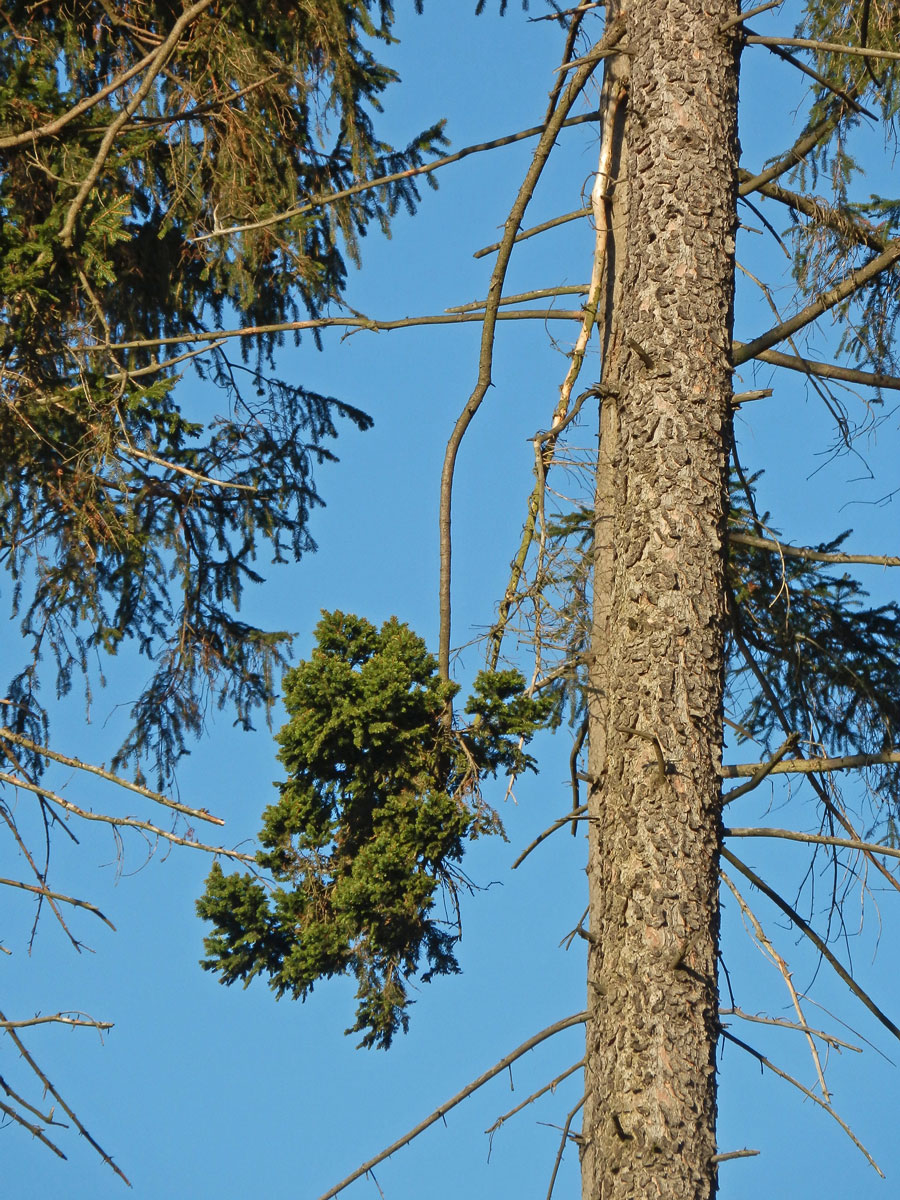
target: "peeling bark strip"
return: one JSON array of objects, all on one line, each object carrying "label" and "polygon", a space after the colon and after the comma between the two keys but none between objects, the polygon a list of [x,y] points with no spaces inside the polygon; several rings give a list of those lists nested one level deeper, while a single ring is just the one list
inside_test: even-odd
[{"label": "peeling bark strip", "polygon": [[586,1091],[582,1146],[584,1200],[703,1199],[715,1195],[715,1157],[719,807],[723,665],[723,548],[731,388],[730,368],[737,156],[737,51],[733,29],[721,31],[738,14],[734,0],[636,0],[625,10],[628,53],[607,63],[607,97],[627,87],[626,112],[611,203],[603,367],[604,400],[598,466],[590,730],[589,862],[590,914]]}]

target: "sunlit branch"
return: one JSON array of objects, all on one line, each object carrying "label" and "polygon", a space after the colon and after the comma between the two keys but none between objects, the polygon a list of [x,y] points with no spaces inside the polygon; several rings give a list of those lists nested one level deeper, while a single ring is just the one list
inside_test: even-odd
[{"label": "sunlit branch", "polygon": [[729,29],[761,13],[780,6],[785,0],[767,0],[767,2],[754,7],[740,13],[724,23],[719,27],[719,32],[725,32]]},{"label": "sunlit branch", "polygon": [[0,877],[0,885],[24,890],[90,911],[115,931],[115,925],[92,903],[53,891],[43,886],[28,884],[24,882]]},{"label": "sunlit branch", "polygon": [[32,792],[43,799],[84,820],[102,823],[117,828],[133,828],[153,835],[170,843],[200,850],[250,864],[256,865],[256,857],[221,847],[208,845],[187,837],[183,837],[149,822],[134,818],[97,813],[83,809],[48,789],[4,772],[0,772],[0,782]]},{"label": "sunlit branch", "polygon": [[48,1138],[41,1127],[29,1121],[11,1107],[4,1102],[0,1101],[0,1110],[18,1124],[25,1128],[35,1137],[60,1158],[66,1160],[67,1156],[53,1141]]},{"label": "sunlit branch", "polygon": [[[880,765],[900,764],[900,752],[891,752],[874,753],[829,757],[824,756],[780,761],[771,765],[765,774],[812,774]],[[741,778],[755,775],[765,764],[755,763],[723,765],[719,770],[722,778]],[[733,798],[740,789],[726,795],[725,800]]]},{"label": "sunlit branch", "polygon": [[547,1200],[552,1200],[553,1191],[558,1172],[569,1136],[571,1124],[577,1114],[585,1104],[587,1097],[586,1092],[568,1114],[562,1130],[559,1144],[547,1192]]},{"label": "sunlit branch", "polygon": [[117,448],[125,454],[146,460],[165,469],[174,471],[198,482],[224,488],[246,491],[256,494],[258,490],[255,486],[211,478],[181,465],[167,460],[146,451],[140,450],[124,442],[119,442]]},{"label": "sunlit branch", "polygon": [[73,1027],[81,1027],[94,1028],[101,1031],[107,1031],[115,1027],[112,1022],[99,1022],[87,1017],[83,1014],[79,1017],[60,1012],[52,1015],[41,1016],[20,1020],[0,1020],[0,1030],[7,1030],[25,1028],[45,1024],[61,1024]]},{"label": "sunlit branch", "polygon": [[[513,240],[517,244],[540,233],[591,214],[592,210],[589,205],[541,223],[522,231]],[[473,253],[473,258],[479,259],[499,250],[501,243],[497,242],[480,249]]]},{"label": "sunlit branch", "polygon": [[900,52],[850,46],[843,44],[796,37],[766,36],[748,34],[745,39],[747,44],[755,44],[770,47],[787,46],[811,49],[828,53],[842,53],[854,56],[900,61]]},{"label": "sunlit branch", "polygon": [[582,1058],[557,1076],[506,1113],[497,1118],[493,1124],[484,1132],[489,1135],[493,1135],[503,1124],[549,1091],[554,1091],[557,1085],[584,1066],[585,1060]]},{"label": "sunlit branch", "polygon": [[748,1013],[738,1007],[719,1008],[719,1016],[727,1016],[732,1015],[744,1021],[792,1030],[810,1034],[836,1049],[847,1049],[857,1053],[862,1053],[862,1048],[838,1038],[831,1034],[808,1025],[791,1021],[785,1018],[778,1018]]},{"label": "sunlit branch", "polygon": [[[460,444],[491,383],[495,326],[507,268],[525,211],[567,115],[584,88],[599,61],[599,57],[578,68],[562,95],[540,138],[531,162],[506,221],[504,235],[488,288],[476,383],[455,424],[448,443],[441,472],[439,526],[440,562],[439,603],[439,668],[443,678],[449,678],[451,623],[451,518],[453,479],[456,459]],[[618,19],[608,27],[598,45],[599,49],[614,51],[626,31],[624,19]]]},{"label": "sunlit branch", "polygon": [[[188,240],[195,243],[211,239],[269,227],[355,195],[407,179],[426,174],[461,160],[473,154],[492,150],[540,135],[544,132],[545,126],[539,125],[494,140],[465,147],[458,151],[418,166],[360,183],[336,192],[312,197],[302,204],[258,221],[216,229]],[[597,120],[600,114],[593,111],[564,120],[561,129]]]},{"label": "sunlit branch", "polygon": [[869,282],[900,260],[900,238],[890,242],[884,252],[871,260],[863,267],[850,271],[845,278],[795,315],[733,352],[733,361],[736,366],[756,357],[758,353],[790,337],[832,308],[854,294]]},{"label": "sunlit branch", "polygon": [[760,837],[789,840],[807,844],[837,846],[871,854],[879,854],[900,860],[900,849],[885,845],[852,838],[841,838],[829,835],[808,834],[785,829],[768,827],[736,827],[723,829],[723,836],[745,838]]},{"label": "sunlit branch", "polygon": [[803,132],[788,151],[767,168],[739,184],[738,195],[745,196],[757,190],[763,185],[779,177],[804,160],[808,154],[832,132],[843,114],[844,104],[834,106],[834,110]]},{"label": "sunlit branch", "polygon": [[[783,760],[785,756],[795,748],[799,741],[799,734],[792,733],[766,762],[752,765],[755,767],[748,782],[722,795],[723,805],[753,790],[763,782]],[[722,767],[721,774],[725,777],[724,773],[728,768]]]},{"label": "sunlit branch", "polygon": [[331,1200],[352,1183],[366,1174],[376,1166],[413,1140],[432,1125],[443,1118],[451,1110],[496,1076],[506,1070],[511,1064],[545,1040],[566,1029],[587,1022],[587,1012],[580,1012],[553,1024],[530,1038],[455,1095],[407,1133],[321,1196],[318,1200]]},{"label": "sunlit branch", "polygon": [[582,805],[558,819],[535,838],[521,853],[513,863],[511,869],[516,869],[524,860],[535,849],[550,835],[570,822],[581,819],[586,820],[590,819],[587,815],[587,805]]},{"label": "sunlit branch", "polygon": [[36,743],[24,735],[16,733],[4,727],[0,727],[0,740],[6,740],[58,763],[90,773],[189,817],[224,827],[225,821],[203,809],[196,809],[177,802],[161,794],[90,763],[65,755]]},{"label": "sunlit branch", "polygon": [[[587,294],[590,288],[590,284],[585,284],[543,289],[538,289],[528,292],[507,296],[503,296],[499,302],[501,306],[554,296]],[[463,305],[448,307],[444,311],[448,313],[461,313],[477,311],[486,307],[487,300],[476,300]]]},{"label": "sunlit branch", "polygon": [[[823,225],[877,253],[882,253],[887,244],[869,224],[857,216],[814,197],[787,189],[772,182],[758,186],[759,193],[805,215],[818,224]],[[753,178],[748,171],[741,169],[738,173],[739,180],[743,182]]]},{"label": "sunlit branch", "polygon": [[[6,1027],[5,1032],[11,1038],[22,1057],[42,1084],[45,1093],[51,1094],[85,1139],[120,1178],[130,1187],[130,1182],[124,1173],[91,1135],[30,1054],[14,1029]],[[4,1013],[0,1010],[0,1023],[5,1023],[7,1019]]]},{"label": "sunlit branch", "polygon": [[853,554],[841,552],[824,552],[805,547],[797,547],[774,540],[734,531],[727,534],[732,543],[768,550],[779,555],[826,563],[845,564],[865,564],[885,566],[900,566],[900,556]]},{"label": "sunlit branch", "polygon": [[[882,389],[900,390],[900,377],[874,372],[868,372],[839,366],[788,354],[769,349],[758,353],[755,360],[790,369],[804,374]],[[733,342],[734,354],[745,347],[745,343]]]},{"label": "sunlit branch", "polygon": [[[808,66],[794,55],[780,48],[778,43],[780,39],[766,39],[763,43],[769,52],[789,63],[802,73],[851,107],[854,111],[875,121],[876,117],[847,92],[838,87],[825,76]],[[744,41],[751,41],[754,35],[747,29]]]}]

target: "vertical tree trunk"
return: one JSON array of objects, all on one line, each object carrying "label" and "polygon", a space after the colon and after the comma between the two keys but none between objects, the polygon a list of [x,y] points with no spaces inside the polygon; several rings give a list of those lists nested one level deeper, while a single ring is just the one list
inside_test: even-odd
[{"label": "vertical tree trunk", "polygon": [[609,64],[606,96],[628,87],[612,207],[604,340],[601,442],[598,462],[593,634],[590,698],[590,923],[586,1089],[582,1150],[584,1200],[710,1198],[715,1192],[715,1051],[717,1039],[716,959],[724,604],[723,556],[731,386],[730,370],[737,151],[737,55],[735,30],[720,29],[737,11],[735,0],[633,0],[624,45],[630,52]]}]

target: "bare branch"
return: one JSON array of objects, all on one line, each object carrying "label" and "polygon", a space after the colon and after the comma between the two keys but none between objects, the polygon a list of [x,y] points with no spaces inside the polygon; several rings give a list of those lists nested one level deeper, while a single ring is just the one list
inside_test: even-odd
[{"label": "bare branch", "polygon": [[66,903],[76,907],[83,908],[95,914],[115,932],[115,926],[96,906],[89,902],[68,896],[51,890],[43,886],[32,885],[16,880],[4,878],[0,878],[0,886],[7,886],[32,892],[39,895]]},{"label": "bare branch", "polygon": [[[490,141],[472,145],[419,166],[360,183],[334,193],[317,195],[302,204],[259,221],[222,228],[188,239],[194,243],[268,227],[355,195],[406,179],[429,173],[461,160],[473,154],[494,150],[544,133],[544,125],[539,125]],[[566,128],[597,120],[600,115],[596,110],[588,113],[569,118],[562,123],[561,128]]]},{"label": "bare branch", "polygon": [[181,474],[198,482],[224,488],[245,491],[256,494],[258,490],[255,486],[216,479],[191,470],[181,465],[162,458],[146,451],[140,450],[124,442],[119,442],[116,447],[125,454],[146,460],[165,469]]},{"label": "bare branch", "polygon": [[718,1009],[720,1016],[733,1015],[745,1021],[809,1033],[837,1049],[846,1049],[862,1054],[862,1048],[809,1025],[790,1021],[784,1018],[777,1018],[748,1013],[736,1007]]},{"label": "bare branch", "polygon": [[[856,100],[851,94],[836,86],[825,76],[811,68],[794,55],[780,48],[778,44],[779,39],[766,39],[762,42],[770,52],[790,64],[848,105],[857,113],[868,117],[874,121],[876,117]],[[744,41],[750,42],[755,37],[747,27]]]},{"label": "bare branch", "polygon": [[36,743],[24,735],[18,734],[4,727],[0,727],[0,740],[6,740],[54,761],[95,775],[189,817],[222,826],[226,824],[224,820],[211,814],[206,809],[195,809],[170,799],[164,795],[110,772],[105,769],[73,757],[67,756]]},{"label": "bare branch", "polygon": [[[880,373],[861,371],[791,355],[769,349],[755,355],[756,360],[798,371],[804,374],[864,385],[881,389],[900,390],[900,377]],[[735,353],[742,349],[746,344],[735,341],[733,345]]]},{"label": "bare branch", "polygon": [[807,834],[785,829],[769,827],[736,827],[723,829],[723,836],[744,838],[755,837],[763,837],[797,841],[805,844],[828,845],[846,848],[869,854],[880,854],[900,860],[900,849],[853,838],[841,838],[830,835]]},{"label": "bare branch", "polygon": [[60,1158],[66,1160],[67,1156],[63,1152],[55,1143],[48,1138],[41,1127],[28,1121],[19,1113],[4,1102],[0,1101],[0,1110],[27,1130]]},{"label": "bare branch", "polygon": [[740,13],[723,24],[719,28],[719,32],[725,32],[736,25],[741,23],[750,18],[761,13],[780,6],[784,0],[767,0],[767,2]]},{"label": "bare branch", "polygon": [[364,1175],[381,1162],[406,1145],[493,1078],[507,1069],[512,1063],[545,1040],[559,1032],[576,1025],[586,1023],[588,1013],[580,1012],[551,1025],[526,1041],[446,1102],[406,1134],[321,1196],[319,1200],[331,1200],[353,1182]]},{"label": "bare branch", "polygon": [[805,38],[764,36],[748,34],[744,40],[748,44],[762,45],[771,48],[787,46],[811,49],[828,53],[841,53],[856,56],[900,61],[900,52],[872,49],[865,47],[857,47],[831,42],[824,42]]},{"label": "bare branch", "polygon": [[[499,302],[501,306],[513,303],[523,303],[530,300],[554,296],[588,294],[590,287],[589,283],[583,285],[563,286],[555,288],[539,289],[524,293],[502,297]],[[463,305],[448,307],[444,311],[448,313],[460,313],[471,312],[486,308],[487,300],[476,300]]]},{"label": "bare branch", "polygon": [[[799,741],[799,734],[793,732],[775,752],[773,756],[765,762],[756,765],[756,769],[747,783],[740,786],[723,795],[722,800],[723,805],[756,788],[769,775],[788,753],[794,749]],[[722,768],[723,772],[727,768]]]},{"label": "bare branch", "polygon": [[[880,753],[849,755],[830,758],[826,757],[797,758],[775,763],[764,773],[781,774],[811,774],[879,765],[886,765],[900,763],[900,752],[881,752]],[[749,763],[723,765],[720,769],[722,778],[741,778],[754,775],[764,766],[769,764]],[[741,789],[736,789],[725,797],[726,802],[740,793]]]},{"label": "bare branch", "polygon": [[[516,235],[514,242],[517,244],[540,233],[591,214],[592,210],[591,206],[587,206],[541,223],[525,230]],[[501,241],[484,247],[473,253],[473,258],[479,259],[500,249]]]},{"label": "bare branch", "polygon": [[0,1030],[7,1030],[24,1028],[44,1024],[61,1024],[76,1027],[87,1027],[105,1031],[115,1028],[112,1022],[100,1022],[81,1014],[74,1016],[61,1012],[52,1015],[42,1016],[36,1016],[32,1018],[12,1021],[8,1020],[0,1021]]},{"label": "bare branch", "polygon": [[770,1060],[741,1039],[722,1028],[720,1032],[722,1037],[745,1050],[771,1071],[791,1084],[831,1115],[833,1119],[837,1122],[879,1175],[884,1179],[884,1175],[878,1165],[850,1128],[827,1102],[823,1100],[793,1077],[773,1064]]},{"label": "bare branch", "polygon": [[[710,1162],[717,1165],[722,1162],[741,1158],[757,1156],[761,1153],[758,1149],[744,1149],[713,1155]],[[781,4],[781,0],[776,1]]]},{"label": "bare branch", "polygon": [[535,838],[522,852],[513,863],[511,869],[516,869],[532,851],[554,832],[563,827],[571,821],[591,819],[587,814],[587,805],[581,805],[556,821]]},{"label": "bare branch", "polygon": [[508,1120],[549,1091],[554,1091],[557,1085],[567,1078],[584,1065],[585,1060],[582,1058],[541,1088],[529,1096],[519,1104],[501,1116],[484,1132],[491,1135],[495,1132]]},{"label": "bare branch", "polygon": [[257,866],[255,857],[237,851],[205,844],[187,837],[183,837],[149,822],[130,817],[117,817],[85,810],[48,789],[4,772],[0,772],[0,781],[31,792],[68,812],[85,820],[99,822],[117,828],[133,828],[151,834],[172,844],[181,845]]},{"label": "bare branch", "polygon": [[552,1200],[553,1190],[568,1138],[572,1121],[584,1105],[587,1098],[586,1092],[578,1102],[568,1114],[562,1131],[559,1145],[548,1187],[547,1200]]},{"label": "bare branch", "polygon": [[808,561],[841,564],[865,564],[885,566],[900,566],[900,556],[853,554],[838,552],[823,552],[804,547],[797,547],[772,539],[768,539],[735,531],[728,534],[729,539],[732,543],[768,550],[783,556],[799,558]]},{"label": "bare branch", "polygon": [[721,847],[721,855],[762,892],[801,930],[832,967],[846,985],[892,1035],[900,1041],[900,1029],[875,1003],[864,989],[857,983],[824,942],[794,908],[790,905],[759,876],[725,847]]}]

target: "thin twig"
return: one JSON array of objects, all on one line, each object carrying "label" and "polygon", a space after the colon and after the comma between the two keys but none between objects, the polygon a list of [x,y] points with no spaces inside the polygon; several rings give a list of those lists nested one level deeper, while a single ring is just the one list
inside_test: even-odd
[{"label": "thin twig", "polygon": [[125,454],[146,460],[165,469],[176,472],[203,484],[209,484],[219,487],[244,491],[255,494],[259,491],[255,486],[216,479],[205,475],[146,451],[140,450],[124,442],[119,442],[116,447]]},{"label": "thin twig", "polygon": [[5,878],[0,878],[0,886],[7,886],[28,891],[69,904],[75,907],[83,908],[93,913],[105,923],[114,931],[116,927],[96,906],[89,902],[50,890],[44,886],[31,885],[21,881]]},{"label": "thin twig", "polygon": [[748,1013],[737,1007],[719,1009],[719,1016],[725,1016],[732,1015],[751,1023],[756,1023],[809,1033],[836,1049],[846,1049],[862,1054],[862,1048],[809,1025],[793,1022],[785,1018],[777,1018]]},{"label": "thin twig", "polygon": [[[551,219],[522,231],[516,235],[514,242],[517,244],[550,229],[554,228],[591,214],[592,210],[590,205]],[[472,258],[479,259],[500,249],[501,242],[496,242],[474,252]]]},{"label": "thin twig", "polygon": [[558,1172],[569,1136],[569,1131],[572,1121],[584,1105],[587,1098],[586,1092],[576,1105],[568,1114],[562,1132],[547,1192],[547,1200],[552,1200],[553,1191]]},{"label": "thin twig", "polygon": [[588,805],[582,805],[557,820],[534,839],[521,853],[513,863],[511,869],[516,869],[528,856],[534,850],[548,837],[557,830],[565,826],[569,821],[586,820],[592,819],[587,814]]},{"label": "thin twig", "polygon": [[745,39],[746,44],[755,44],[769,47],[788,46],[816,50],[828,53],[844,53],[849,55],[900,61],[900,52],[849,46],[843,44],[796,37],[779,37],[752,35],[748,34]]},{"label": "thin twig", "polygon": [[[501,306],[516,303],[523,303],[530,300],[554,296],[587,294],[590,288],[589,284],[537,289],[528,292],[502,297],[500,301]],[[447,307],[444,311],[448,313],[459,313],[472,312],[485,309],[487,300],[477,300],[462,305]]]},{"label": "thin twig", "polygon": [[115,1028],[112,1022],[100,1022],[81,1014],[85,1019],[59,1012],[55,1014],[19,1020],[0,1020],[0,1030],[18,1029],[45,1024],[61,1024],[76,1027],[87,1027],[105,1031]]},{"label": "thin twig", "polygon": [[[769,349],[758,353],[755,360],[783,367],[809,375],[868,386],[880,389],[900,390],[900,377],[876,372],[867,372],[826,363]],[[746,343],[736,342],[732,344],[735,352],[741,351]]]},{"label": "thin twig", "polygon": [[[799,741],[800,735],[793,732],[776,751],[770,759],[760,764],[755,764],[756,768],[748,782],[722,795],[723,805],[756,788],[775,768],[788,753],[794,749]],[[722,768],[723,772],[727,768]]]},{"label": "thin twig", "polygon": [[745,11],[738,14],[719,27],[719,32],[722,33],[752,17],[761,13],[780,6],[784,0],[767,0],[767,2]]},{"label": "thin twig", "polygon": [[[722,1162],[742,1158],[756,1156],[760,1154],[760,1150],[744,1148],[744,1149],[713,1155],[709,1161],[716,1166]],[[783,0],[777,0],[779,4]]]},{"label": "thin twig", "polygon": [[804,844],[825,845],[851,849],[868,854],[879,854],[900,860],[900,849],[857,839],[836,837],[831,835],[826,835],[803,833],[781,828],[765,827],[736,827],[723,829],[723,836],[743,838],[761,837],[796,841]]},{"label": "thin twig", "polygon": [[555,1090],[556,1086],[584,1065],[586,1059],[582,1058],[513,1108],[501,1116],[484,1132],[491,1136],[508,1120],[549,1091]]},{"label": "thin twig", "polygon": [[66,1160],[67,1156],[63,1152],[53,1141],[48,1138],[41,1127],[30,1122],[4,1102],[0,1101],[0,1110],[27,1130],[60,1158]]},{"label": "thin twig", "polygon": [[803,932],[848,987],[890,1033],[900,1041],[900,1029],[875,1003],[863,988],[857,983],[824,942],[794,908],[790,905],[759,876],[725,847],[721,847],[721,855],[728,861],[773,902]]},{"label": "thin twig", "polygon": [[443,1119],[446,1113],[470,1096],[493,1078],[507,1069],[512,1063],[546,1039],[568,1028],[587,1022],[587,1012],[580,1012],[553,1024],[530,1038],[446,1102],[401,1138],[382,1151],[321,1196],[319,1200],[331,1200],[353,1182],[410,1142],[437,1121]]}]

